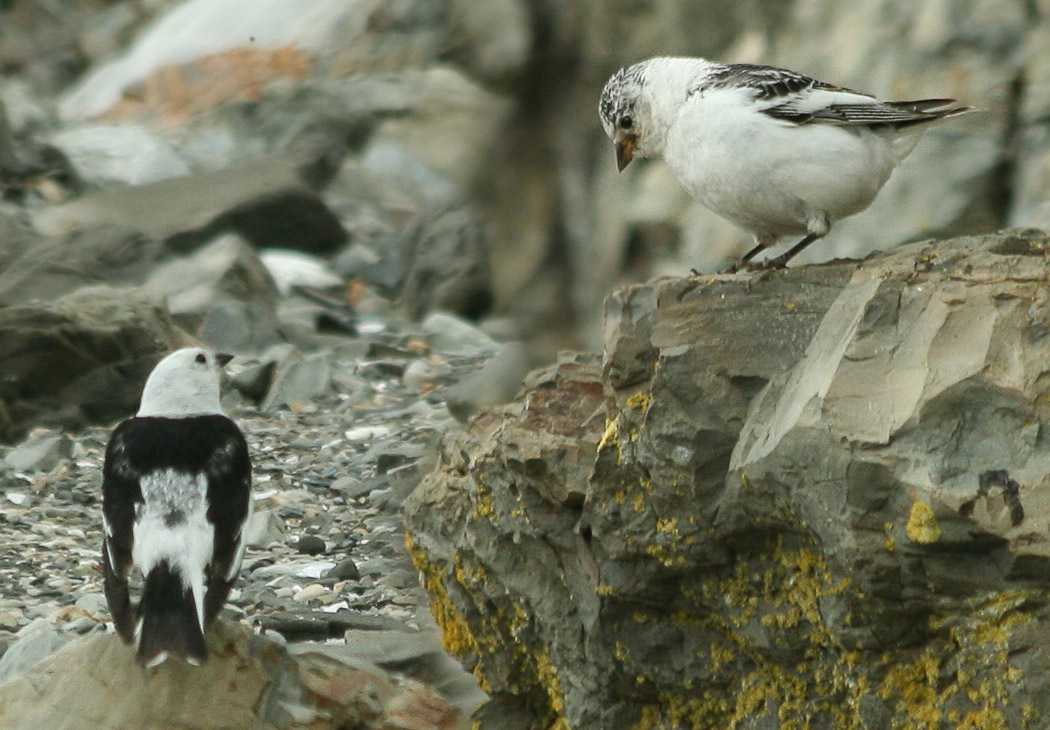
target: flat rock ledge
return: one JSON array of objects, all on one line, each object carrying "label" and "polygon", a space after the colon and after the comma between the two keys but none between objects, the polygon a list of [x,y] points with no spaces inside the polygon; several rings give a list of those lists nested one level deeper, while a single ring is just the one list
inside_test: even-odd
[{"label": "flat rock ledge", "polygon": [[134,652],[113,633],[76,638],[26,672],[0,684],[0,727],[24,730],[80,730],[84,728],[158,730],[190,728],[197,730],[334,730],[348,728],[375,730],[450,730],[464,727],[466,720],[458,708],[418,681],[390,674],[370,662],[346,655],[340,648],[306,643],[285,648],[239,624],[217,623],[209,637],[210,659],[198,667],[172,660],[147,671],[134,662]]},{"label": "flat rock ledge", "polygon": [[601,360],[574,356],[531,376],[516,403],[477,414],[466,430],[443,439],[438,466],[406,502],[409,549],[426,582],[446,647],[471,667],[492,699],[476,714],[482,728],[625,730],[657,729],[1036,728],[1050,713],[1050,475],[1050,238],[1039,230],[1011,230],[992,235],[909,244],[862,261],[840,261],[767,273],[658,280],[617,290],[607,301],[605,354]]}]

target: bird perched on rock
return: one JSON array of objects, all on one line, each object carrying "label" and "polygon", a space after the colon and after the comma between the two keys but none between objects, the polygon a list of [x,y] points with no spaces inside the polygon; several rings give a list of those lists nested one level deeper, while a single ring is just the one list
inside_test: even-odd
[{"label": "bird perched on rock", "polygon": [[636,157],[662,157],[687,192],[704,206],[752,233],[756,244],[730,271],[737,271],[782,235],[805,235],[793,248],[755,268],[780,268],[812,242],[826,235],[835,221],[867,209],[896,166],[912,151],[922,130],[931,123],[974,110],[947,98],[887,102],[785,69],[751,64],[718,64],[699,58],[657,57],[620,70],[610,78],[601,95],[599,113],[605,132],[614,142],[620,172]]},{"label": "bird perched on rock", "polygon": [[[145,384],[138,413],[115,427],[106,451],[103,478],[103,565],[105,594],[119,634],[126,643],[138,643],[137,660],[145,666],[157,666],[172,654],[196,665],[208,658],[204,633],[223,606],[238,573],[244,546],[243,530],[251,509],[251,466],[246,441],[237,425],[224,414],[220,403],[220,372],[231,357],[200,348],[184,348],[167,355],[152,371]],[[130,604],[128,578],[133,567],[145,577],[137,607]]]}]

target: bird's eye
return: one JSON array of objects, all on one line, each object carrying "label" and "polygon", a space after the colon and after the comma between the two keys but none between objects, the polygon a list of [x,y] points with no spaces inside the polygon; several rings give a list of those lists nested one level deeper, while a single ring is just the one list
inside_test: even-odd
[{"label": "bird's eye", "polygon": [[207,360],[206,356],[202,353],[196,356],[195,361],[197,363],[202,364],[206,364]]},{"label": "bird's eye", "polygon": [[633,120],[631,116],[625,115],[620,118],[619,122],[619,126],[623,129],[630,129],[633,125]]}]

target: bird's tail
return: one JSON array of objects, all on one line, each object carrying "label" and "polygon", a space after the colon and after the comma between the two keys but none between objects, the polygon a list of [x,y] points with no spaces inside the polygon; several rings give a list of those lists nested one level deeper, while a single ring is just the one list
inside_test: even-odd
[{"label": "bird's tail", "polygon": [[171,566],[165,559],[152,568],[146,578],[139,607],[139,630],[137,659],[142,666],[151,667],[160,664],[171,655],[177,656],[197,665],[207,659],[207,648],[193,591],[185,582],[179,571]]}]

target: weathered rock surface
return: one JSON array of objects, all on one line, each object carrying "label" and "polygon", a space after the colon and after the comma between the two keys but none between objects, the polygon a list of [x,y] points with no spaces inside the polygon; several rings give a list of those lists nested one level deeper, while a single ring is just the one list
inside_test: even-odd
[{"label": "weathered rock surface", "polygon": [[411,551],[424,576],[447,648],[467,660],[493,699],[480,713],[485,728],[974,728],[1035,727],[1050,712],[1048,627],[1050,502],[1047,387],[1050,357],[1049,236],[1029,228],[986,236],[911,244],[861,262],[843,261],[767,274],[664,279],[615,291],[607,302],[604,362],[567,361],[535,375],[518,402],[476,415],[467,431],[445,438],[438,467],[406,502]]},{"label": "weathered rock surface", "polygon": [[345,649],[287,651],[278,643],[255,636],[243,626],[218,624],[209,638],[212,657],[200,667],[172,661],[146,672],[136,664],[133,653],[113,634],[98,634],[74,640],[24,674],[0,683],[0,727],[28,730],[76,730],[83,727],[157,730],[164,728],[271,730],[300,728],[318,730],[353,727],[365,730],[449,730],[466,726],[466,719],[459,709],[420,683],[406,678],[396,679],[367,661],[355,658]]},{"label": "weathered rock surface", "polygon": [[38,302],[0,308],[0,371],[5,375],[0,383],[0,439],[13,439],[31,424],[72,426],[87,422],[111,420],[135,411],[145,378],[162,355],[188,342],[185,334],[172,323],[165,309],[135,294],[104,287],[85,287],[50,302]]}]

